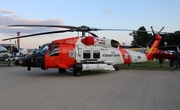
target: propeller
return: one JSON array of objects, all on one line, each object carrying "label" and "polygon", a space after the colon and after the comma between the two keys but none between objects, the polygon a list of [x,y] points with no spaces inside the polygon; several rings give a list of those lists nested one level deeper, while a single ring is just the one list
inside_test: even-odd
[{"label": "propeller", "polygon": [[152,39],[145,45],[148,46],[151,44],[152,44],[153,40],[154,41],[156,34],[158,34],[162,33],[162,30],[165,28],[163,27],[159,30],[161,31],[156,32],[154,30],[153,26],[151,26],[151,30],[153,31],[150,31],[154,34],[153,35]]},{"label": "propeller", "polygon": [[[89,27],[84,25],[82,26],[78,26],[80,27],[73,26],[59,25],[10,25],[7,27],[51,27],[58,28],[62,28],[71,29],[69,30],[80,32],[81,31],[82,32],[97,31],[138,31],[138,30],[123,29],[106,29],[92,28]],[[146,31],[140,30],[139,31],[140,32],[144,32]],[[147,30],[146,32],[148,32]],[[149,32],[151,32],[150,30]]]},{"label": "propeller", "polygon": [[49,27],[60,28],[73,29],[78,28],[74,26],[58,25],[10,25],[7,27]]},{"label": "propeller", "polygon": [[33,34],[21,36],[15,37],[4,39],[1,40],[3,41],[9,40],[13,39],[22,38],[34,36],[40,35],[51,34],[58,33],[71,32],[73,30],[64,30],[60,31],[55,31],[45,32]]},{"label": "propeller", "polygon": [[69,30],[54,31],[46,32],[45,32],[33,34],[21,36],[8,38],[6,39],[2,39],[2,41],[10,40],[12,39],[23,38],[35,36],[40,35],[52,34],[57,33],[72,32],[76,32],[74,31],[78,32],[82,32],[82,36],[85,36],[85,33],[88,33],[95,37],[99,37],[97,35],[89,31],[137,31],[137,30],[121,29],[107,29],[91,28],[89,27],[84,25],[82,26],[77,27],[75,26],[59,25],[10,25],[7,27],[43,27],[58,28],[65,28]]},{"label": "propeller", "polygon": [[[21,36],[8,38],[6,39],[2,39],[2,41],[9,40],[13,39],[22,38],[30,37],[40,35],[52,34],[57,33],[72,32],[82,32],[82,36],[85,36],[85,33],[88,33],[95,37],[99,37],[97,35],[89,31],[129,31],[144,32],[152,32],[152,31],[137,30],[123,29],[103,29],[95,28],[91,28],[87,26],[83,26],[85,25],[77,27],[75,26],[59,25],[10,25],[7,27],[43,27],[58,28],[64,28],[69,30],[65,30],[55,31],[45,32],[33,34]],[[159,31],[159,34],[161,31],[163,30]],[[154,34],[155,32],[153,30]]]}]

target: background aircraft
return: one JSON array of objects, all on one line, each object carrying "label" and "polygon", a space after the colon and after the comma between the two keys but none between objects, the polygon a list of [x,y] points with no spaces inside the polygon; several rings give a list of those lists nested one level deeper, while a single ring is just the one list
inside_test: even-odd
[{"label": "background aircraft", "polygon": [[6,61],[8,64],[8,66],[13,66],[13,63],[10,61],[15,60],[13,57],[13,55],[9,53],[7,49],[3,46],[0,46],[0,61]]},{"label": "background aircraft", "polygon": [[6,48],[4,46],[0,46],[0,61],[5,61],[5,59],[12,56],[12,54],[10,54]]},{"label": "background aircraft", "polygon": [[173,46],[168,46],[158,47],[158,49],[159,49],[157,53],[154,54],[154,57],[157,58],[167,59],[171,60],[172,58],[172,52],[176,53],[180,55],[179,46],[180,45],[171,45]]}]

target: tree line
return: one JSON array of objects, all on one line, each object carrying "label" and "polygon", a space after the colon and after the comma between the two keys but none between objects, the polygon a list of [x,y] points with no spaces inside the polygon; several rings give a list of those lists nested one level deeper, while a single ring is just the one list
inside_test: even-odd
[{"label": "tree line", "polygon": [[[134,31],[128,35],[134,36],[133,37],[133,40],[131,41],[131,45],[140,45],[144,47],[150,46],[152,43],[154,39],[154,36],[152,32],[149,32],[145,30],[147,29],[143,26],[142,26],[136,31]],[[173,33],[160,33],[160,34],[162,37],[162,39],[160,43],[159,47],[164,47],[162,46],[166,47],[174,45],[174,46],[176,45],[180,45],[180,31],[176,31]]]}]

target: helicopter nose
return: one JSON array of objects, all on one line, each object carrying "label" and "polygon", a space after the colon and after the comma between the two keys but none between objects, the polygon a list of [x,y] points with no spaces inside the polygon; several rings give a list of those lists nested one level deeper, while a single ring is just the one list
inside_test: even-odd
[{"label": "helicopter nose", "polygon": [[18,66],[22,66],[25,62],[24,63],[24,58],[17,58],[19,59],[15,60],[15,64]]}]

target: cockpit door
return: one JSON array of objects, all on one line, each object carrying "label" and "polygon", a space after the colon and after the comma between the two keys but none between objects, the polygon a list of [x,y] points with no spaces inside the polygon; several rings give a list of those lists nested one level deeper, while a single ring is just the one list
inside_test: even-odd
[{"label": "cockpit door", "polygon": [[49,68],[57,68],[59,63],[60,59],[59,55],[60,53],[59,45],[51,45],[48,51],[45,56],[45,69],[46,67]]}]

